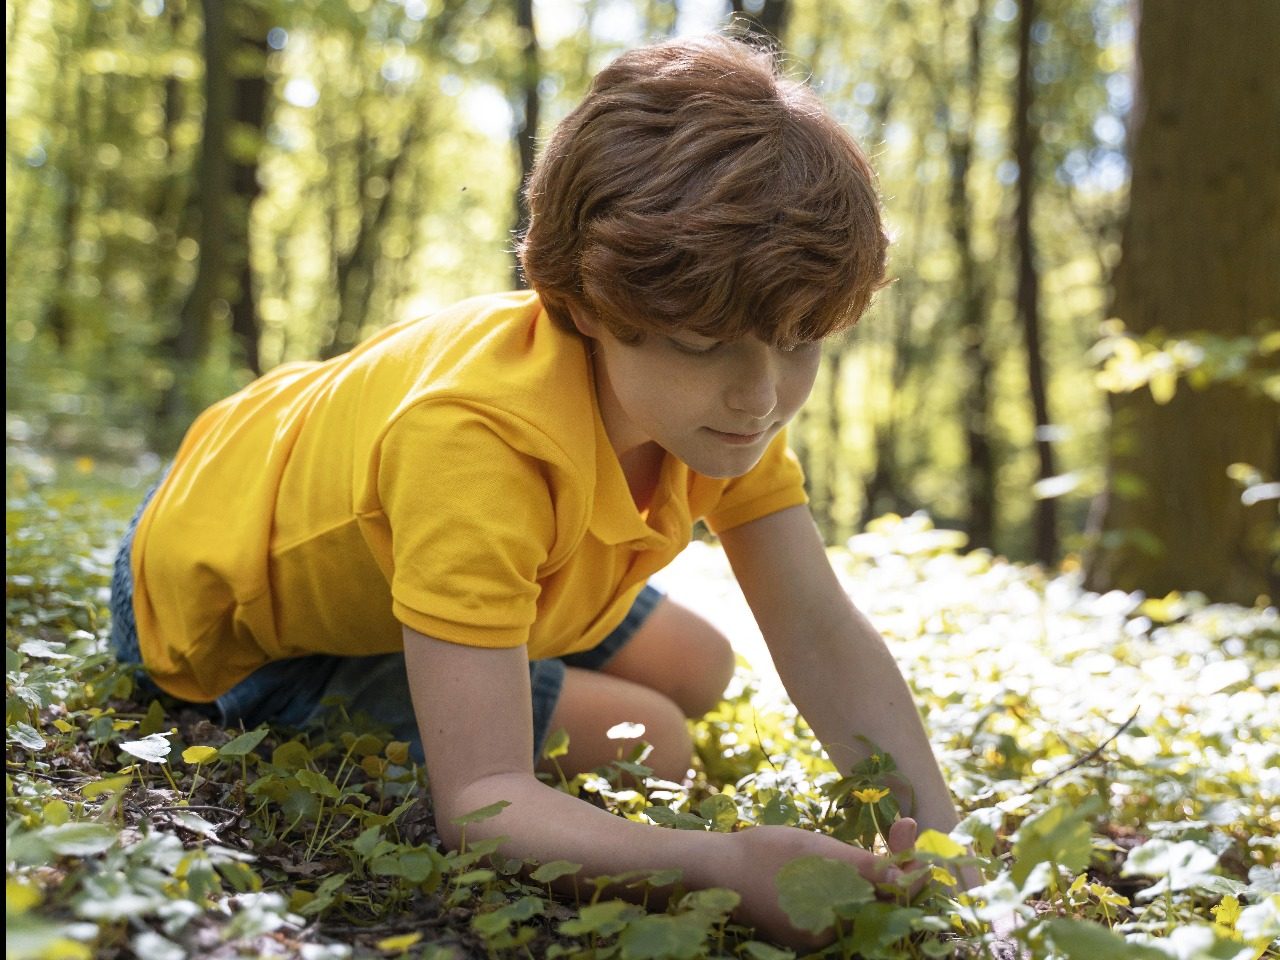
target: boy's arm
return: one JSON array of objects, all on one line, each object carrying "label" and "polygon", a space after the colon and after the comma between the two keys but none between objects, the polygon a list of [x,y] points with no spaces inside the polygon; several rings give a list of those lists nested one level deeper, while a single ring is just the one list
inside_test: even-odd
[{"label": "boy's arm", "polygon": [[[501,800],[509,803],[497,816],[466,826],[468,841],[502,835],[505,855],[542,862],[562,859],[582,864],[584,877],[616,874],[637,869],[680,869],[686,889],[720,886],[736,889],[743,897],[738,916],[778,940],[806,947],[817,941],[791,927],[777,903],[773,877],[782,866],[799,856],[817,855],[846,860],[868,876],[883,875],[888,869],[881,859],[828,837],[786,827],[758,827],[732,834],[667,830],[619,818],[540,782],[533,773],[530,692],[525,649],[478,649],[433,639],[405,627],[404,632],[407,673],[422,737],[438,829],[446,845],[456,848],[462,836],[453,819]],[[913,829],[899,831],[894,847],[909,848],[915,838]]]},{"label": "boy's arm", "polygon": [[[853,605],[837,579],[807,507],[797,505],[724,532],[721,538],[728,558],[767,643],[778,672],[791,699],[824,746],[830,759],[842,773],[869,754],[859,735],[890,754],[914,793],[914,817],[923,827],[948,832],[959,820],[907,685],[879,633]],[[911,794],[904,786],[895,792],[904,811],[911,809]]]}]

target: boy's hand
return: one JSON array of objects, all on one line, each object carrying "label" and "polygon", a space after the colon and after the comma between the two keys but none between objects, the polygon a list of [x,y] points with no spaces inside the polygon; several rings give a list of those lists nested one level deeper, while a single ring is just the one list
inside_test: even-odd
[{"label": "boy's hand", "polygon": [[[829,930],[816,935],[793,927],[784,910],[779,906],[776,879],[777,872],[798,857],[819,856],[852,864],[866,880],[874,884],[893,883],[901,876],[902,870],[888,859],[830,837],[791,827],[758,826],[726,836],[736,844],[736,854],[741,859],[735,870],[727,875],[742,878],[732,883],[744,897],[737,918],[759,929],[761,933],[777,942],[799,949],[817,949],[831,942],[834,934]],[[915,820],[905,818],[894,823],[887,837],[891,853],[898,854],[909,852],[914,846],[917,829]]]}]

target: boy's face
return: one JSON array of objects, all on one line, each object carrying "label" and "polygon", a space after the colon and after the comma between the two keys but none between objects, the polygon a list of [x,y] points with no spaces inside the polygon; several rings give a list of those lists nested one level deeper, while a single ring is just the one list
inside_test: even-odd
[{"label": "boy's face", "polygon": [[757,463],[768,445],[798,411],[811,391],[821,356],[820,343],[806,343],[788,351],[751,337],[725,343],[687,332],[667,336],[649,332],[639,344],[623,344],[597,324],[579,322],[579,329],[591,338],[602,417],[611,442],[624,465],[647,444],[656,444],[702,475],[725,478],[743,475]]}]

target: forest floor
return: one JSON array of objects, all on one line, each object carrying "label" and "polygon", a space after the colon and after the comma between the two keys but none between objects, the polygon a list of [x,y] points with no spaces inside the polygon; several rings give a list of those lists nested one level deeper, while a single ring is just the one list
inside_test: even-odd
[{"label": "forest floor", "polygon": [[[435,836],[423,772],[387,734],[352,718],[324,729],[223,731],[200,717],[134,696],[132,679],[106,652],[108,580],[114,547],[157,462],[115,466],[10,444],[7,471],[6,953],[10,960],[29,958],[376,957],[786,958],[793,955],[729,920],[737,895],[725,890],[684,893],[671,873],[576,879],[576,897],[552,896],[549,883],[578,873],[575,863],[528,865],[506,859],[484,844],[445,854]],[[942,764],[966,818],[952,836],[926,835],[919,855],[932,863],[924,893],[872,888],[823,862],[801,863],[782,885],[781,898],[796,925],[840,929],[829,955],[850,958],[997,957],[1009,950],[989,929],[992,918],[1012,912],[1021,918],[1017,947],[1032,958],[1238,960],[1275,956],[1280,919],[1280,617],[1275,608],[1214,605],[1197,596],[1090,595],[1073,572],[1048,572],[964,548],[963,539],[918,517],[883,517],[831,556],[851,595],[884,634],[917,695]],[[697,763],[683,784],[653,780],[637,756],[558,786],[622,816],[674,829],[730,831],[761,823],[791,823],[873,845],[896,808],[879,785],[892,760],[882,757],[840,777],[788,704],[718,547],[696,542],[659,581],[734,637],[743,657],[726,703],[696,727]],[[675,889],[666,913],[650,913],[604,893],[607,885]],[[964,895],[948,884],[966,844],[988,882]]]}]

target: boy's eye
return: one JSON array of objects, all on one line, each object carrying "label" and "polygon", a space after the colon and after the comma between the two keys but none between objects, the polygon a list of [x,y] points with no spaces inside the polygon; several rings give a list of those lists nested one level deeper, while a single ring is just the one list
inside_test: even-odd
[{"label": "boy's eye", "polygon": [[704,355],[712,353],[721,346],[721,342],[712,340],[703,342],[691,343],[667,336],[667,341],[680,352],[695,355]]}]

